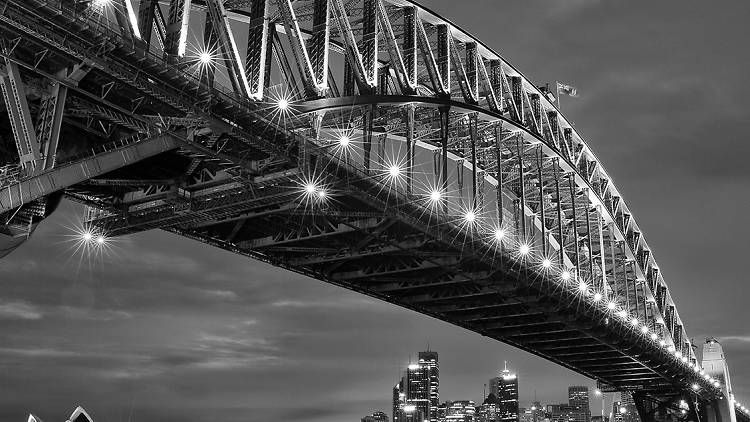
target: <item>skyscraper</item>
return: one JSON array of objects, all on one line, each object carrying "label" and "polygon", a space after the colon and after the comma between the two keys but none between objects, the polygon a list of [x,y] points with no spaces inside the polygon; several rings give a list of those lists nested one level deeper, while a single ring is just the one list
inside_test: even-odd
[{"label": "skyscraper", "polygon": [[519,407],[518,398],[518,379],[516,374],[511,373],[507,368],[507,362],[505,362],[504,369],[499,377],[495,377],[489,380],[490,388],[490,394],[496,396],[499,403],[498,416],[498,421],[509,422],[518,422],[518,416]]},{"label": "skyscraper", "polygon": [[405,422],[401,419],[405,419],[402,414],[406,402],[404,382],[403,377],[393,388],[393,397],[392,414],[393,422]]},{"label": "skyscraper", "polygon": [[484,401],[481,406],[478,406],[476,415],[479,422],[498,422],[499,412],[500,406],[501,404],[497,397],[494,394],[490,393]]},{"label": "skyscraper", "polygon": [[575,420],[574,422],[590,422],[591,418],[589,398],[589,390],[588,386],[569,386],[568,391],[569,405],[575,409],[573,416]]},{"label": "skyscraper", "polygon": [[430,422],[437,422],[437,407],[439,403],[439,376],[438,353],[433,351],[425,351],[418,354],[418,363],[425,373],[427,381],[429,404],[429,412],[425,412],[426,418],[428,414]]},{"label": "skyscraper", "polygon": [[640,418],[631,392],[621,392],[621,407],[626,410],[622,415],[623,422],[640,422]]},{"label": "skyscraper", "polygon": [[412,407],[416,410],[409,415],[423,415],[425,421],[437,422],[437,409],[439,401],[439,377],[438,354],[432,351],[419,352],[418,363],[409,365],[401,381],[393,388],[393,414],[394,422],[403,422],[398,416],[404,417],[405,413],[399,411]]}]

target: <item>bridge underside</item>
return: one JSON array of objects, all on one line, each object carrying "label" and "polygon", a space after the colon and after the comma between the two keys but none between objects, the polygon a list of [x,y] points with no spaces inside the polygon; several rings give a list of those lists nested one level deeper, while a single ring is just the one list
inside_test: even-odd
[{"label": "bridge underside", "polygon": [[[557,276],[521,258],[512,246],[488,247],[486,236],[467,229],[461,221],[446,221],[440,209],[425,213],[424,204],[392,190],[385,189],[363,171],[347,166],[324,154],[317,157],[320,181],[333,195],[325,202],[308,196],[299,183],[299,172],[295,169],[271,173],[244,182],[196,180],[189,197],[180,196],[175,189],[158,189],[188,164],[182,154],[174,151],[69,187],[66,192],[69,198],[106,210],[115,193],[141,185],[150,191],[140,212],[136,202],[128,203],[129,212],[101,216],[93,222],[108,233],[118,235],[159,228],[267,262],[431,316],[521,348],[621,390],[640,390],[658,396],[674,394],[686,380],[656,355],[648,341],[619,321],[592,311],[595,305],[583,295],[561,288]],[[113,203],[109,212],[118,210]]]}]

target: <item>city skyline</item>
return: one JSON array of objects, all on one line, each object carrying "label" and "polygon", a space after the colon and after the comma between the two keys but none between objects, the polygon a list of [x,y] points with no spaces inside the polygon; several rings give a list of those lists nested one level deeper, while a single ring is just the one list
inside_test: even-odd
[{"label": "city skyline", "polygon": [[[504,359],[502,368],[484,384],[481,400],[475,400],[473,394],[454,397],[438,396],[440,382],[438,376],[438,351],[431,350],[416,353],[418,357],[415,363],[410,357],[404,369],[403,375],[393,388],[391,412],[394,422],[412,421],[400,415],[406,405],[409,405],[418,412],[427,415],[426,420],[435,415],[434,409],[453,402],[471,400],[476,406],[478,415],[484,401],[493,396],[497,402],[497,410],[498,420],[510,422],[520,420],[522,412],[536,405],[546,409],[557,405],[554,399],[539,398],[535,389],[533,401],[529,401],[527,407],[519,393],[520,378],[517,371],[508,368],[508,361]],[[602,393],[595,385],[568,385],[567,390],[567,401],[563,404],[579,409],[582,416],[574,422],[589,422],[593,414],[591,396],[594,392],[597,397],[602,397],[602,406],[599,406],[599,411],[606,410],[606,398],[614,403],[616,393]],[[449,382],[444,379],[442,384],[444,388]]]},{"label": "city skyline", "polygon": [[[565,403],[569,385],[591,385],[594,381],[548,361],[475,333],[396,306],[161,231],[153,231],[112,239],[110,252],[90,262],[70,253],[68,241],[83,211],[77,203],[66,202],[42,224],[26,244],[0,262],[0,420],[18,420],[33,410],[47,421],[70,410],[71,403],[82,404],[97,420],[153,422],[202,421],[213,418],[229,422],[274,419],[310,422],[357,419],[377,409],[389,414],[391,398],[387,391],[402,374],[408,350],[422,350],[426,342],[440,352],[440,396],[482,402],[484,382],[508,359],[522,376],[519,391],[521,407],[529,407],[533,396],[547,403]],[[670,279],[670,293],[679,300],[681,318],[698,345],[706,337],[715,337],[722,343],[732,370],[733,391],[737,397],[750,398],[750,338],[738,322],[750,318],[743,301],[748,292],[743,262],[750,229],[738,223],[747,214],[748,176],[744,163],[750,87],[745,81],[748,61],[744,52],[750,3],[738,1],[717,5],[674,1],[633,3],[578,0],[568,2],[508,1],[497,7],[496,1],[476,0],[460,7],[448,0],[421,3],[484,40],[539,85],[559,80],[577,86],[579,98],[563,98],[562,111],[588,140],[622,190],[660,259],[660,270]],[[601,402],[592,398],[591,414],[600,415]],[[289,389],[305,391],[289,401]]]}]

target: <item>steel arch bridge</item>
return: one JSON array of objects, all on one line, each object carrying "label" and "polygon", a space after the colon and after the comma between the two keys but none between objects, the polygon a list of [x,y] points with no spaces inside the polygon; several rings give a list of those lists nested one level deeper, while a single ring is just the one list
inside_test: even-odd
[{"label": "steel arch bridge", "polygon": [[550,90],[538,87],[492,49],[447,20],[414,2],[403,0],[97,0],[0,0],[0,50],[5,66],[0,78],[6,112],[0,132],[6,165],[0,171],[1,257],[20,245],[65,197],[86,205],[91,248],[111,237],[159,228],[402,306],[518,347],[597,380],[610,391],[634,391],[643,421],[675,414],[677,418],[721,420],[750,419],[744,407],[733,398],[726,365],[699,363],[671,293],[636,220],[600,161],[556,106]]}]

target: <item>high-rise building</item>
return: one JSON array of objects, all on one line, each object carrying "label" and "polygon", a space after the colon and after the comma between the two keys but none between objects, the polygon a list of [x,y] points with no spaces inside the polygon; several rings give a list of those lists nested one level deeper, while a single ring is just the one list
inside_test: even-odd
[{"label": "high-rise building", "polygon": [[555,404],[553,405],[548,405],[547,408],[551,422],[574,422],[578,421],[580,416],[579,409],[577,406],[572,406],[569,404]]},{"label": "high-rise building", "polygon": [[445,411],[445,416],[440,418],[438,422],[475,422],[475,417],[476,409],[474,401],[470,400],[458,400],[444,403]]},{"label": "high-rise building", "polygon": [[392,414],[393,422],[404,422],[401,418],[404,406],[406,405],[406,397],[405,392],[404,379],[403,378],[393,387],[392,406]]},{"label": "high-rise building", "polygon": [[[420,413],[426,422],[437,422],[437,411],[439,400],[439,377],[438,354],[432,351],[419,352],[418,363],[408,365],[402,380],[393,388],[393,414],[394,422],[407,422],[399,418],[407,417],[411,419],[418,418]],[[415,412],[399,412],[411,406],[415,408]]]},{"label": "high-rise building", "polygon": [[640,422],[640,418],[637,411],[634,400],[631,392],[621,392],[621,402],[620,407],[626,411],[622,415],[622,422]]},{"label": "high-rise building", "polygon": [[429,416],[429,420],[432,422],[437,422],[437,409],[439,402],[439,376],[438,353],[433,351],[426,351],[418,353],[418,363],[423,370],[426,376],[429,402],[429,412],[424,413]]},{"label": "high-rise building", "polygon": [[532,422],[544,422],[545,416],[545,411],[544,409],[539,401],[534,401],[530,410],[531,410],[532,414]]},{"label": "high-rise building", "polygon": [[397,415],[399,421],[404,422],[425,422],[424,413],[414,405],[410,404],[406,404],[399,410]]},{"label": "high-rise building", "polygon": [[361,422],[389,422],[389,418],[388,417],[384,412],[380,411],[375,411],[370,415],[366,416],[361,419]]},{"label": "high-rise building", "polygon": [[495,377],[489,380],[490,388],[490,394],[495,396],[500,403],[499,410],[498,420],[504,422],[517,422],[519,410],[518,395],[518,380],[517,375],[510,372],[507,368],[507,362],[505,362],[504,369],[499,377]]},{"label": "high-rise building", "polygon": [[591,418],[589,396],[589,390],[588,386],[569,386],[568,391],[569,405],[577,410],[574,414],[574,422],[590,422]]},{"label": "high-rise building", "polygon": [[620,401],[614,401],[612,407],[612,417],[610,422],[623,422],[624,416],[627,412],[627,407]]},{"label": "high-rise building", "polygon": [[500,406],[500,401],[494,394],[490,393],[481,405],[477,407],[476,416],[478,422],[498,422],[499,418]]}]

